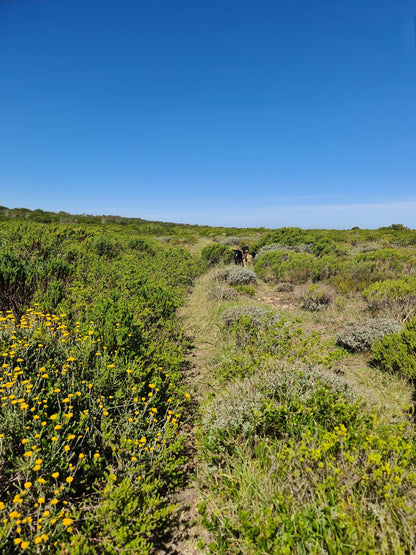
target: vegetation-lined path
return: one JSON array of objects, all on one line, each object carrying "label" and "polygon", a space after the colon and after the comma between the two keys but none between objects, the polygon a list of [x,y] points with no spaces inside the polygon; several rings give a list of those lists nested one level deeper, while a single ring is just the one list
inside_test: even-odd
[{"label": "vegetation-lined path", "polygon": [[[221,480],[235,479],[239,490],[257,486],[253,475],[253,484],[245,482],[250,476],[237,477],[241,469],[233,468],[236,476],[228,475],[229,471],[221,470],[213,482],[207,474],[207,448],[200,436],[211,432],[205,427],[213,410],[211,405],[217,406],[215,399],[221,396],[224,387],[239,383],[239,373],[225,381],[221,376],[221,366],[233,350],[234,341],[225,329],[221,319],[221,312],[230,307],[237,309],[247,305],[262,310],[270,307],[289,322],[298,322],[309,339],[319,328],[322,338],[334,337],[334,319],[338,327],[350,317],[352,313],[342,315],[331,313],[310,315],[300,308],[300,299],[305,290],[301,288],[285,293],[276,291],[275,287],[260,280],[255,289],[254,296],[242,296],[232,301],[213,299],[213,270],[198,279],[179,315],[186,333],[193,339],[193,347],[190,354],[190,366],[185,377],[186,388],[191,392],[196,412],[196,428],[189,434],[192,443],[198,435],[197,445],[192,446],[195,478],[183,492],[177,496],[178,527],[174,533],[174,542],[169,545],[166,552],[194,555],[211,552],[228,553],[286,553],[284,546],[269,547],[270,551],[256,548],[254,543],[235,542],[234,533],[221,527],[221,537],[225,538],[222,546],[216,531],[215,521],[208,522],[204,513],[202,518],[210,530],[210,534],[201,524],[201,517],[198,513],[198,506],[204,508],[211,503],[212,510],[222,513],[225,522],[236,517],[231,498],[216,499],[215,489],[222,491]],[[366,356],[347,356],[331,371],[341,376],[354,396],[359,395],[364,399],[366,406],[387,422],[396,420],[401,408],[411,402],[411,392],[405,382],[392,376],[384,375],[368,366]],[[264,360],[258,354],[256,373],[261,374],[263,370]],[[257,441],[255,435],[246,439],[254,445]],[[233,437],[234,449],[242,439]],[[245,451],[246,463],[250,458],[249,452]],[[340,551],[347,553],[349,549],[340,547]],[[236,464],[243,464],[244,458]],[[290,553],[293,547],[286,547]]]},{"label": "vegetation-lined path", "polygon": [[209,542],[209,535],[199,522],[197,506],[201,501],[201,494],[197,484],[198,466],[200,462],[197,448],[195,444],[195,427],[204,403],[208,399],[215,393],[216,381],[209,371],[217,354],[220,343],[220,329],[213,321],[211,314],[211,304],[207,296],[207,290],[209,286],[209,278],[206,274],[196,279],[189,293],[185,305],[179,309],[178,317],[185,332],[191,342],[191,346],[188,356],[187,368],[184,374],[183,382],[192,399],[192,412],[187,423],[188,447],[190,480],[185,489],[177,492],[172,500],[178,505],[173,520],[173,528],[164,546],[159,550],[159,554],[196,555],[204,552],[200,546]]}]

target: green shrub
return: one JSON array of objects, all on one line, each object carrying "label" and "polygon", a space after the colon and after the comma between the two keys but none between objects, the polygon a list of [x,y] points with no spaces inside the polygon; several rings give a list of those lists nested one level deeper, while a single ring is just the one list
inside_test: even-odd
[{"label": "green shrub", "polygon": [[217,242],[227,246],[237,246],[241,243],[242,239],[241,237],[234,236],[222,237],[220,236],[213,239]]},{"label": "green shrub", "polygon": [[271,326],[280,321],[280,316],[275,312],[271,310],[266,310],[254,305],[243,305],[243,306],[231,308],[226,310],[222,313],[222,320],[226,327],[230,327],[241,322],[243,320],[253,327],[264,328]]},{"label": "green shrub", "polygon": [[[222,320],[230,335],[236,342],[237,349],[242,350],[247,350],[254,353],[252,349],[260,347],[265,353],[280,350],[284,351],[289,343],[287,340],[288,331],[284,323],[276,312],[271,310],[266,310],[254,305],[245,305],[239,307],[229,308],[222,313]],[[222,375],[225,369],[221,369]],[[229,374],[228,369],[224,373]]]},{"label": "green shrub", "polygon": [[339,241],[345,241],[345,238],[334,230],[324,233],[321,231],[303,230],[299,228],[282,228],[270,232],[259,240],[253,247],[253,251],[256,255],[262,248],[275,244],[295,249],[302,252],[307,251],[319,256],[331,255],[337,257],[346,255],[347,251],[344,246],[339,245]]},{"label": "green shrub", "polygon": [[[347,422],[352,413],[356,413],[360,404],[353,392],[349,389],[346,381],[339,377],[327,375],[318,368],[310,368],[298,362],[296,367],[274,364],[273,370],[263,372],[236,382],[229,383],[219,395],[207,406],[202,425],[207,434],[224,438],[224,444],[228,443],[228,438],[237,434],[254,440],[260,435],[294,436],[301,431],[306,432],[304,427],[309,422],[311,429],[315,428],[319,415],[319,423],[329,430],[334,425]],[[350,408],[345,407],[344,421],[339,410],[337,416],[338,420],[334,420],[329,407],[334,401],[340,405],[351,403]],[[289,405],[293,405],[289,412],[287,409]],[[285,410],[278,411],[285,405]],[[314,417],[310,416],[313,411]]]},{"label": "green shrub", "polygon": [[416,311],[416,277],[410,276],[405,276],[398,279],[393,279],[374,283],[362,291],[363,297],[367,300],[370,310],[376,311],[383,311],[402,319],[414,316]]},{"label": "green shrub", "polygon": [[297,252],[303,252],[312,253],[313,244],[301,244],[293,246],[282,245],[278,243],[273,243],[264,246],[260,248],[255,257],[258,258],[264,254],[270,252],[288,252],[292,251]]},{"label": "green shrub", "polygon": [[241,284],[242,285],[233,285],[232,287],[237,293],[251,297],[255,297],[256,290],[253,286]]},{"label": "green shrub", "polygon": [[308,337],[301,328],[290,325],[273,310],[247,305],[226,310],[223,314],[223,321],[231,337],[235,340],[235,346],[232,350],[232,355],[219,361],[215,371],[218,378],[222,381],[238,376],[247,376],[253,371],[258,372],[259,360],[263,364],[265,360],[273,359],[286,360],[291,363],[299,361],[324,366],[330,369],[346,355],[344,349],[334,348],[333,342],[323,342],[319,332],[314,332]]},{"label": "green shrub", "polygon": [[119,254],[120,250],[120,244],[113,239],[104,235],[100,236],[98,235],[91,240],[91,247],[96,254],[101,257],[105,257],[110,259],[115,257]]},{"label": "green shrub", "polygon": [[140,252],[145,252],[150,254],[154,254],[155,250],[154,246],[147,240],[139,237],[134,237],[130,239],[128,243],[128,247],[133,250]]},{"label": "green shrub", "polygon": [[31,259],[20,257],[10,250],[7,250],[0,254],[0,311],[12,310],[17,315],[21,314],[25,308],[31,301],[37,286],[38,280],[38,271]]},{"label": "green shrub", "polygon": [[314,236],[309,232],[296,227],[285,227],[270,232],[263,236],[253,247],[254,252],[256,253],[263,247],[272,244],[278,244],[286,246],[292,246],[300,244],[306,244],[312,242]]},{"label": "green shrub", "polygon": [[343,330],[337,335],[337,344],[348,349],[348,350],[357,352],[362,351],[369,350],[374,343],[385,336],[393,333],[397,333],[401,331],[401,326],[394,320],[382,318],[384,319],[371,319],[360,322],[352,322]]},{"label": "green shrub", "polygon": [[362,294],[369,303],[376,303],[378,300],[382,302],[387,299],[406,298],[404,297],[412,296],[416,297],[416,277],[412,276],[405,276],[401,278],[382,281],[379,281],[371,285],[364,290],[363,290]]},{"label": "green shrub", "polygon": [[[173,246],[166,248],[136,236],[134,230],[74,226],[11,222],[0,225],[0,309],[7,312],[0,319],[0,352],[2,359],[0,422],[0,487],[1,499],[0,553],[12,553],[25,549],[28,554],[63,551],[77,554],[151,552],[157,534],[164,529],[171,510],[168,498],[182,479],[182,468],[186,457],[180,425],[180,406],[190,400],[178,386],[185,363],[185,351],[189,342],[175,319],[175,312],[202,267],[200,261],[184,248]],[[34,309],[24,312],[30,300],[37,302]]]},{"label": "green shrub", "polygon": [[374,283],[379,281],[392,280],[403,277],[403,274],[407,274],[411,273],[416,261],[415,251],[411,249],[401,249],[383,248],[375,251],[359,254],[351,258],[340,261],[336,275],[331,278],[331,283],[336,287],[345,293],[364,290]]},{"label": "green shrub", "polygon": [[229,266],[222,269],[217,270],[213,276],[213,280],[218,281],[223,281],[231,285],[244,285],[252,283],[256,283],[257,280],[254,272],[244,267],[238,266]]},{"label": "green shrub", "polygon": [[255,258],[255,271],[261,278],[267,281],[274,280],[279,282],[284,281],[296,284],[304,283],[313,278],[317,262],[315,256],[311,254],[303,253],[275,251],[270,251],[262,255],[259,259]]},{"label": "green shrub", "polygon": [[231,261],[232,257],[232,250],[224,244],[214,244],[206,246],[202,249],[201,254],[201,259],[207,267],[215,265],[221,262],[227,263]]},{"label": "green shrub", "polygon": [[[165,495],[177,483],[183,461],[179,432],[180,400],[187,401],[175,385],[179,376],[166,365],[152,372],[150,361],[139,357],[128,357],[118,350],[111,354],[98,335],[94,322],[84,325],[68,326],[65,314],[60,317],[29,308],[18,323],[11,313],[0,319],[0,345],[3,362],[0,384],[9,394],[2,400],[0,411],[0,479],[2,521],[0,527],[0,553],[13,553],[18,542],[29,542],[27,553],[54,552],[53,543],[57,541],[70,545],[75,532],[80,544],[99,536],[115,542],[109,553],[130,553],[141,544],[151,546],[151,536],[163,523],[169,510]],[[183,366],[182,345],[176,344],[176,355]],[[127,497],[131,498],[132,504],[124,504]],[[164,348],[158,340],[155,349]]]},{"label": "green shrub", "polygon": [[308,287],[307,292],[302,298],[301,307],[312,312],[318,311],[328,306],[332,303],[333,297],[332,292],[326,287],[315,284]]},{"label": "green shrub", "polygon": [[406,322],[405,327],[402,332],[389,335],[375,342],[372,348],[373,361],[383,369],[388,371],[397,373],[402,376],[414,380],[416,377],[416,317],[412,320]]}]

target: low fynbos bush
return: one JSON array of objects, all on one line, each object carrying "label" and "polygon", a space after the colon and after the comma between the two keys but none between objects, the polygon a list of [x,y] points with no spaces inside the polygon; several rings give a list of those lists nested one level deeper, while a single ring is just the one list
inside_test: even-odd
[{"label": "low fynbos bush", "polygon": [[256,256],[257,258],[264,254],[268,252],[288,252],[292,250],[293,250],[292,247],[284,245],[278,243],[275,243],[261,247]]},{"label": "low fynbos bush", "polygon": [[351,254],[354,255],[366,253],[373,252],[382,248],[380,245],[374,244],[366,244],[362,245],[355,245],[351,250]]},{"label": "low fynbos bush", "polygon": [[288,282],[282,282],[277,284],[276,289],[277,292],[293,292],[294,288],[293,284],[292,284]]},{"label": "low fynbos bush", "polygon": [[372,349],[373,359],[375,363],[385,370],[397,373],[407,378],[415,379],[416,375],[416,317],[412,320],[407,322],[403,331],[389,335],[374,343]]},{"label": "low fynbos bush", "polygon": [[327,288],[323,286],[316,285],[312,285],[307,289],[307,293],[303,297],[301,307],[312,312],[318,311],[327,306],[331,303],[333,298],[331,291]]},{"label": "low fynbos bush", "polygon": [[213,244],[207,246],[202,249],[201,254],[201,260],[205,263],[207,267],[212,266],[221,262],[229,263],[232,258],[232,251],[226,245],[220,244]]},{"label": "low fynbos bush", "polygon": [[394,320],[384,318],[382,319],[371,319],[361,322],[352,322],[343,330],[337,335],[337,344],[346,348],[352,351],[362,351],[369,350],[376,340],[380,339],[386,335],[394,333],[400,332],[401,326]]},{"label": "low fynbos bush", "polygon": [[319,258],[306,252],[296,252],[292,250],[281,251],[271,251],[263,253],[261,257],[256,256],[255,263],[255,270],[257,275],[265,281],[288,282],[295,284],[301,284],[310,281],[319,281],[327,278],[336,271],[337,259],[333,256]]},{"label": "low fynbos bush", "polygon": [[235,285],[231,287],[237,292],[237,293],[251,297],[255,297],[256,288],[250,285],[246,285],[242,284],[243,285]]},{"label": "low fynbos bush", "polygon": [[[403,278],[402,284],[397,287],[398,282],[397,278],[410,273],[415,264],[415,257],[414,252],[409,249],[402,249],[382,248],[375,251],[359,254],[348,258],[341,262],[337,271],[333,276],[331,280],[334,285],[344,293],[358,291],[366,291],[365,298],[370,302],[378,300],[387,293],[388,297],[393,298],[401,295],[406,288],[406,282],[407,278]],[[410,286],[410,292],[414,292],[414,285],[415,281],[413,281],[413,288]],[[391,288],[393,281],[396,285]],[[411,277],[408,283],[411,283]]]},{"label": "low fynbos bush", "polygon": [[237,349],[252,349],[260,345],[264,352],[277,349],[284,339],[286,333],[284,322],[280,320],[279,315],[270,310],[265,310],[259,307],[250,305],[232,308],[225,311],[222,316],[225,325],[230,335],[235,341]]},{"label": "low fynbos bush", "polygon": [[315,331],[307,337],[302,328],[291,325],[272,310],[266,310],[248,305],[244,307],[234,307],[223,312],[223,321],[230,337],[235,340],[235,347],[232,357],[218,368],[218,377],[222,380],[237,376],[246,376],[251,372],[249,360],[255,363],[253,367],[257,373],[259,364],[258,360],[270,357],[274,359],[285,360],[292,363],[298,361],[317,364],[330,368],[346,355],[344,350],[322,341],[320,333]]},{"label": "low fynbos bush", "polygon": [[221,301],[234,300],[239,297],[239,292],[233,288],[224,283],[222,284],[214,284],[208,291],[208,297],[213,300],[217,301]]},{"label": "low fynbos bush", "polygon": [[[113,546],[105,553],[151,553],[152,537],[163,524],[170,511],[164,496],[179,479],[183,462],[180,428],[181,401],[189,402],[189,394],[181,394],[175,384],[177,379],[169,364],[153,373],[138,357],[128,356],[118,351],[111,353],[98,334],[96,323],[70,325],[65,314],[58,316],[29,308],[18,322],[10,311],[0,318],[0,350],[3,359],[0,387],[9,394],[3,397],[0,413],[0,553],[14,554],[22,549],[30,555],[57,552],[56,546],[60,545],[60,552],[89,554],[101,552],[88,548],[98,536],[105,544]],[[181,344],[176,349],[183,362]]]},{"label": "low fynbos bush", "polygon": [[309,423],[311,429],[316,428],[317,422],[325,429],[332,429],[333,425],[347,422],[359,409],[361,402],[349,387],[346,381],[341,378],[329,375],[318,367],[310,367],[299,362],[295,365],[276,364],[270,369],[238,381],[229,383],[220,394],[206,408],[202,428],[210,434],[224,438],[224,445],[228,442],[231,435],[239,434],[245,437],[268,435],[281,437],[291,435],[296,436]]},{"label": "low fynbos bush", "polygon": [[231,285],[240,285],[252,283],[257,283],[256,274],[252,271],[246,268],[238,266],[231,266],[218,270],[213,276],[214,281],[223,281]]},{"label": "low fynbos bush", "polygon": [[249,321],[250,325],[254,327],[264,328],[274,324],[280,320],[280,316],[276,313],[272,311],[263,309],[257,306],[251,305],[243,305],[245,306],[231,308],[226,310],[222,313],[222,320],[227,327],[231,327],[243,319]]},{"label": "low fynbos bush", "polygon": [[257,253],[257,257],[268,252],[273,252],[278,251],[287,252],[292,251],[296,252],[311,253],[313,248],[313,244],[301,244],[292,246],[284,245],[277,243],[272,244],[263,246]]},{"label": "low fynbos bush", "polygon": [[362,291],[362,294],[368,303],[370,310],[377,311],[382,311],[399,318],[412,317],[416,314],[416,277],[412,276],[405,276],[399,279],[391,279],[374,283]]},{"label": "low fynbos bush", "polygon": [[233,236],[230,236],[226,237],[217,237],[213,240],[224,245],[231,246],[235,246],[239,245],[241,241],[241,237]]}]

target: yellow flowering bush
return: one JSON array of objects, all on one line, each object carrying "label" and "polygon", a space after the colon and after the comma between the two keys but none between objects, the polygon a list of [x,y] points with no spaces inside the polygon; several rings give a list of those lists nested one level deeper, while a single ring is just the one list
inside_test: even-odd
[{"label": "yellow flowering bush", "polygon": [[[29,308],[18,322],[10,312],[0,322],[2,374],[0,383],[1,405],[1,481],[2,498],[0,544],[12,546],[28,542],[28,547],[57,540],[64,541],[75,533],[82,534],[81,506],[96,505],[96,494],[111,475],[113,483],[126,480],[132,493],[143,489],[137,477],[153,480],[154,468],[176,442],[181,415],[172,399],[166,401],[168,395],[176,395],[171,378],[161,373],[157,382],[147,383],[143,378],[141,362],[133,359],[127,361],[115,353],[94,358],[94,368],[85,369],[85,354],[93,349],[92,334],[85,335],[78,326],[71,330],[64,317],[48,314]],[[111,395],[102,395],[109,390],[101,375],[109,367],[116,368],[119,382]],[[97,384],[83,378],[94,373],[101,376]]]}]

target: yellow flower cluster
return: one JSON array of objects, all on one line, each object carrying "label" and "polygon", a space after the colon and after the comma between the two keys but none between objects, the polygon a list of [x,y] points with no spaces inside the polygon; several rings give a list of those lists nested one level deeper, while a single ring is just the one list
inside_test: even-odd
[{"label": "yellow flower cluster", "polygon": [[[72,509],[76,497],[82,494],[83,485],[88,482],[88,472],[107,474],[116,488],[123,474],[137,481],[142,479],[143,465],[163,450],[166,443],[166,434],[176,433],[182,415],[174,410],[161,409],[159,405],[160,388],[154,383],[135,382],[131,368],[125,370],[125,379],[131,391],[125,400],[111,394],[101,394],[99,382],[94,381],[94,374],[86,365],[86,353],[97,354],[95,345],[100,342],[92,328],[82,333],[79,322],[71,332],[64,320],[65,315],[57,316],[43,313],[36,309],[29,309],[18,323],[11,312],[0,318],[0,398],[3,417],[0,422],[0,455],[8,460],[11,480],[16,486],[10,497],[0,502],[0,517],[3,533],[22,549],[49,543],[58,535],[71,534],[76,523]],[[99,356],[94,357],[95,364],[110,371],[118,371],[117,357],[112,361],[105,346],[101,346]],[[97,448],[97,440],[102,441],[103,436],[111,438],[107,447]],[[172,397],[167,401],[173,409]]]}]

